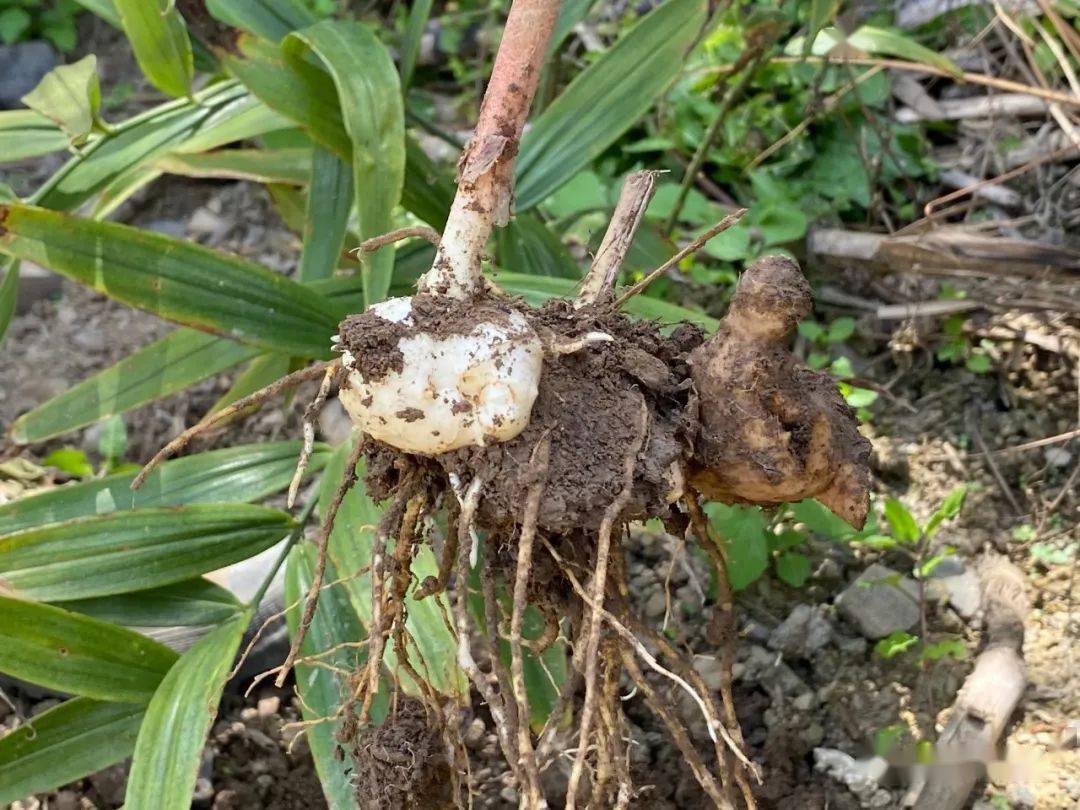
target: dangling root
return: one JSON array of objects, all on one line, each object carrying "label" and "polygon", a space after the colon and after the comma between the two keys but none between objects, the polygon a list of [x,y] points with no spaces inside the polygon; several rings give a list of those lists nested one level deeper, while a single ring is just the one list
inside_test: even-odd
[{"label": "dangling root", "polygon": [[328,544],[338,510],[346,495],[356,481],[356,467],[359,462],[363,449],[363,440],[358,436],[348,457],[341,479],[327,510],[317,538],[317,548],[318,554],[315,572],[308,590],[303,615],[297,627],[289,653],[276,678],[275,684],[278,688],[282,687],[286,678],[294,663],[314,616],[326,569]]},{"label": "dangling root", "polygon": [[595,569],[591,586],[590,611],[585,656],[585,699],[581,714],[577,753],[570,776],[567,797],[567,809],[572,810],[576,805],[578,788],[583,771],[591,726],[597,703],[596,680],[598,665],[598,652],[602,622],[600,612],[603,607],[613,526],[628,502],[632,492],[634,472],[638,455],[646,439],[648,422],[648,410],[642,399],[638,417],[637,437],[626,453],[623,472],[623,487],[619,494],[605,511],[598,534]]},{"label": "dangling root", "polygon": [[330,391],[339,376],[342,369],[341,365],[329,365],[326,369],[322,382],[316,396],[305,411],[303,419],[303,445],[294,476],[289,487],[287,499],[287,506],[290,510],[294,505],[297,493],[307,469],[314,448],[315,430],[315,422],[324,405]]},{"label": "dangling root", "polygon": [[[736,712],[732,690],[732,669],[737,636],[733,608],[733,597],[727,571],[727,563],[721,542],[714,542],[709,532],[708,524],[695,497],[687,494],[683,499],[691,519],[691,526],[699,545],[708,555],[714,564],[719,595],[718,604],[719,609],[718,618],[721,640],[721,680],[720,691],[725,713],[726,724],[739,750],[746,749]],[[742,769],[736,769],[736,780],[748,808],[752,810],[756,807],[749,785]],[[754,768],[749,769],[760,784],[761,778]]]},{"label": "dangling root", "polygon": [[704,763],[670,704],[656,692],[642,673],[631,651],[622,648],[622,656],[623,666],[637,687],[642,693],[651,710],[664,722],[672,739],[691,768],[698,782],[717,806],[726,810],[735,810],[732,801],[724,793]]},{"label": "dangling root", "polygon": [[510,725],[501,695],[495,692],[475,661],[470,647],[471,622],[468,610],[468,587],[470,562],[472,522],[477,508],[483,480],[478,476],[471,481],[462,499],[458,527],[457,584],[455,598],[452,603],[457,637],[457,663],[487,704],[496,728],[496,734],[506,760],[517,777],[516,739],[511,730]]},{"label": "dangling root", "polygon": [[523,668],[522,627],[527,599],[528,580],[532,569],[532,555],[539,508],[548,469],[551,443],[549,435],[545,435],[537,445],[533,452],[528,473],[532,480],[526,500],[517,552],[510,631],[511,670],[513,693],[517,708],[518,756],[519,771],[524,775],[527,806],[531,808],[546,808],[547,804],[541,791],[538,765],[532,743],[529,725],[530,714]]},{"label": "dangling root", "polygon": [[441,236],[436,229],[424,225],[400,228],[363,241],[358,248],[353,249],[353,253],[371,253],[385,246],[408,238],[417,237],[422,238],[436,246],[440,244]]},{"label": "dangling root", "polygon": [[[384,594],[387,541],[391,533],[396,531],[398,547],[405,546],[405,553],[411,551],[411,529],[403,529],[408,506],[413,494],[413,476],[406,476],[391,505],[384,514],[376,532],[371,554],[372,558],[371,595],[372,617],[368,635],[368,657],[364,674],[358,679],[356,692],[363,697],[359,718],[360,725],[366,724],[369,718],[372,702],[378,690],[379,680],[388,632],[403,606],[403,598],[387,606]],[[391,608],[390,621],[385,621],[384,612],[385,607]],[[407,533],[408,544],[401,543],[401,537]],[[406,571],[411,560],[411,555],[405,559]],[[412,520],[415,527],[416,514]]]},{"label": "dangling root", "polygon": [[239,412],[262,403],[286,389],[305,381],[315,379],[327,373],[330,368],[340,368],[340,359],[317,363],[292,373],[212,414],[208,415],[168,443],[146,464],[132,482],[131,489],[138,490],[148,477],[160,464],[185,448],[192,439]]}]

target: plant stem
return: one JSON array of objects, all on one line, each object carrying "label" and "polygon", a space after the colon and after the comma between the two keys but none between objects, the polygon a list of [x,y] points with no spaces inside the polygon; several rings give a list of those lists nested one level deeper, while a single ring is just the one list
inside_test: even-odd
[{"label": "plant stem", "polygon": [[670,235],[677,221],[689,192],[690,187],[693,183],[716,139],[721,127],[734,103],[741,95],[764,58],[763,49],[745,61],[746,65],[735,84],[730,86],[721,101],[716,115],[700,141],[691,161],[684,174],[677,198],[665,223],[663,232]]},{"label": "plant stem", "polygon": [[460,298],[471,295],[482,284],[481,253],[493,228],[506,224],[511,214],[513,195],[513,169],[521,134],[536,90],[549,40],[558,15],[561,0],[513,0],[474,133],[463,153],[458,165],[458,188],[432,268],[420,281],[419,289]]}]

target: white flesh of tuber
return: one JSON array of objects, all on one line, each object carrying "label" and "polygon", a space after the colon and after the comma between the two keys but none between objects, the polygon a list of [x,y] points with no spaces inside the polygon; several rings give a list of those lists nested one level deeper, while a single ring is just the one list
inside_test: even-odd
[{"label": "white flesh of tuber", "polygon": [[[376,380],[366,381],[347,350],[342,357],[347,376],[339,397],[354,423],[365,433],[404,452],[433,455],[468,446],[481,446],[514,438],[527,426],[538,389],[543,359],[542,344],[524,317],[516,311],[509,311],[502,322],[480,321],[466,334],[435,335],[420,330],[400,338],[397,347],[402,356],[402,371],[390,371]],[[378,317],[408,327],[414,325],[411,298],[394,298],[375,305],[369,311]]]}]

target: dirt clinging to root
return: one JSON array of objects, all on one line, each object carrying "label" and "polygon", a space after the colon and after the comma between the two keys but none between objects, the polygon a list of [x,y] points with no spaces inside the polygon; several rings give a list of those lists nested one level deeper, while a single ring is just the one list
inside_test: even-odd
[{"label": "dirt clinging to root", "polygon": [[438,733],[429,726],[424,707],[419,701],[405,698],[399,700],[396,707],[382,724],[368,726],[361,730],[355,740],[352,752],[355,768],[354,785],[356,798],[360,807],[370,810],[419,810],[447,806],[449,798],[450,775],[444,747]]}]

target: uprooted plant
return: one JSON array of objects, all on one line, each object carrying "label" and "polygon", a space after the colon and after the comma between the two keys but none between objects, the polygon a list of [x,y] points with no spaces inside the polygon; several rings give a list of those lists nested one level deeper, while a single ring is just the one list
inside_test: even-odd
[{"label": "uprooted plant", "polygon": [[[577,740],[565,803],[627,807],[634,795],[626,748],[627,726],[620,697],[624,682],[632,682],[670,733],[706,794],[718,807],[753,806],[754,767],[744,752],[730,688],[730,648],[722,657],[728,675],[718,696],[708,689],[686,656],[636,614],[627,580],[624,544],[630,521],[658,518],[676,535],[690,533],[717,566],[723,636],[732,645],[734,626],[722,544],[712,535],[699,507],[702,498],[767,506],[814,496],[852,525],[861,526],[868,508],[867,444],[830,378],[799,365],[784,343],[810,306],[810,289],[794,262],[783,256],[762,257],[745,271],[719,332],[708,338],[697,328],[631,320],[619,307],[677,261],[739,218],[732,214],[664,266],[618,295],[613,285],[654,186],[651,172],[628,177],[606,236],[575,300],[553,300],[536,309],[501,292],[481,274],[482,254],[491,231],[512,216],[514,159],[558,9],[558,0],[514,0],[475,131],[459,163],[457,193],[432,266],[413,297],[389,299],[343,321],[334,342],[341,358],[296,372],[189,430],[161,452],[144,474],[206,427],[303,379],[323,379],[308,414],[298,481],[313,441],[312,418],[334,388],[360,433],[318,535],[319,560],[288,657],[275,674],[280,685],[295,663],[324,586],[327,543],[339,507],[363,457],[369,494],[390,503],[377,530],[371,561],[371,613],[365,659],[340,707],[358,757],[371,745],[371,711],[381,678],[411,683],[422,702],[400,710],[445,741],[449,763],[464,755],[453,713],[409,661],[406,595],[424,599],[449,590],[458,664],[489,710],[503,754],[520,786],[522,807],[547,806],[539,775],[551,760],[554,736],[572,713]],[[543,731],[532,733],[522,651],[552,643],[561,633],[573,644],[572,670]],[[685,692],[701,711],[714,744],[713,758],[700,755],[669,698],[645,674],[651,670]],[[409,566],[435,515],[444,514],[448,530],[439,555],[439,573],[414,587]],[[469,609],[469,573],[480,557],[485,627],[478,627]],[[532,603],[549,624],[540,642],[522,638],[523,617]],[[383,672],[386,649],[397,650],[395,671]],[[462,802],[456,766],[449,768],[455,801]],[[500,633],[509,640],[509,663],[497,652]],[[495,597],[499,582],[511,597],[509,611]]]}]

